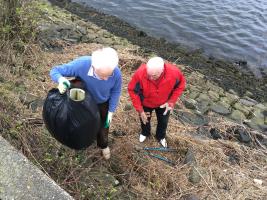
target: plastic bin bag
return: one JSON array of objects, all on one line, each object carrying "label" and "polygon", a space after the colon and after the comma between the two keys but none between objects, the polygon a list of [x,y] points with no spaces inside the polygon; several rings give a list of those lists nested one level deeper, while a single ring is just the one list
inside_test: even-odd
[{"label": "plastic bin bag", "polygon": [[46,126],[51,135],[55,138],[61,143],[73,149],[78,149],[76,150],[84,149],[92,144],[96,140],[97,134],[100,128],[100,116],[97,105],[94,101],[89,92],[78,88],[74,88],[61,95],[57,89],[52,89],[49,91],[43,107],[43,118]]}]

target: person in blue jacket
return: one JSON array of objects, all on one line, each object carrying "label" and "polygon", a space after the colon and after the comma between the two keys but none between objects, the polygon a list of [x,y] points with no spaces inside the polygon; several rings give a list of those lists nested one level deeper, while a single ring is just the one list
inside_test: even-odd
[{"label": "person in blue jacket", "polygon": [[75,77],[83,81],[87,89],[90,93],[98,105],[99,110],[102,122],[102,126],[97,136],[97,144],[102,150],[102,154],[105,159],[110,159],[110,150],[108,146],[108,139],[109,127],[112,120],[113,113],[114,113],[118,105],[119,100],[121,93],[121,87],[122,83],[121,72],[118,66],[118,62],[119,60],[117,52],[113,48],[107,47],[94,51],[91,56],[83,56],[76,59],[68,63],[56,66],[51,69],[50,74],[53,81],[58,83],[58,89],[61,94],[65,93],[68,87],[70,87],[70,81],[64,77]]}]

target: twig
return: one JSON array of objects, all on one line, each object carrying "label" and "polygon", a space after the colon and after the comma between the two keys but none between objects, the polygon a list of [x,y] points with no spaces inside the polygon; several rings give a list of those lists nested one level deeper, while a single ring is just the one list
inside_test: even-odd
[{"label": "twig", "polygon": [[261,144],[259,140],[255,137],[254,138],[255,140],[258,145],[262,148],[266,150],[267,150],[267,148]]},{"label": "twig", "polygon": [[202,175],[199,171],[195,166],[193,166],[196,171],[197,171],[200,176],[204,181],[207,186],[210,190],[215,196],[218,200],[220,200],[218,196],[215,192],[215,191],[211,189],[213,188],[210,188],[209,184],[208,184]]}]

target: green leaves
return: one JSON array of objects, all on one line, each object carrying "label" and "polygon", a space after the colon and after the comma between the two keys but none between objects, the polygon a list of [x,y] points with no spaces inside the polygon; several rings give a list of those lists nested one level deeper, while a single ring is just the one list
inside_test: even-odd
[{"label": "green leaves", "polygon": [[0,15],[0,39],[5,40],[12,40],[17,39],[22,41],[26,43],[29,41],[33,41],[35,38],[37,30],[37,26],[38,12],[35,12],[36,3],[32,0],[26,1],[26,2],[22,0],[0,0],[0,5],[3,9],[1,10],[3,11]]}]

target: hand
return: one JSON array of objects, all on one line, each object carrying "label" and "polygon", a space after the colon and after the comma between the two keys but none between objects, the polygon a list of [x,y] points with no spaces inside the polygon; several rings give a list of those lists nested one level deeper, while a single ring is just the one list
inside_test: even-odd
[{"label": "hand", "polygon": [[171,112],[173,109],[173,104],[169,103],[166,103],[162,105],[161,104],[160,108],[166,108],[163,114],[164,115],[166,115],[168,112],[169,110]]},{"label": "hand", "polygon": [[70,84],[69,80],[68,80],[64,77],[60,77],[58,80],[59,85],[58,83],[58,89],[60,93],[61,94],[65,93],[67,89],[68,88],[69,88],[71,84]]},{"label": "hand", "polygon": [[143,123],[146,124],[148,121],[148,117],[150,117],[150,113],[148,112],[145,113],[143,110],[141,113],[140,111],[140,116]]},{"label": "hand", "polygon": [[108,112],[108,113],[105,124],[105,128],[108,128],[109,127],[112,120],[113,112]]}]

